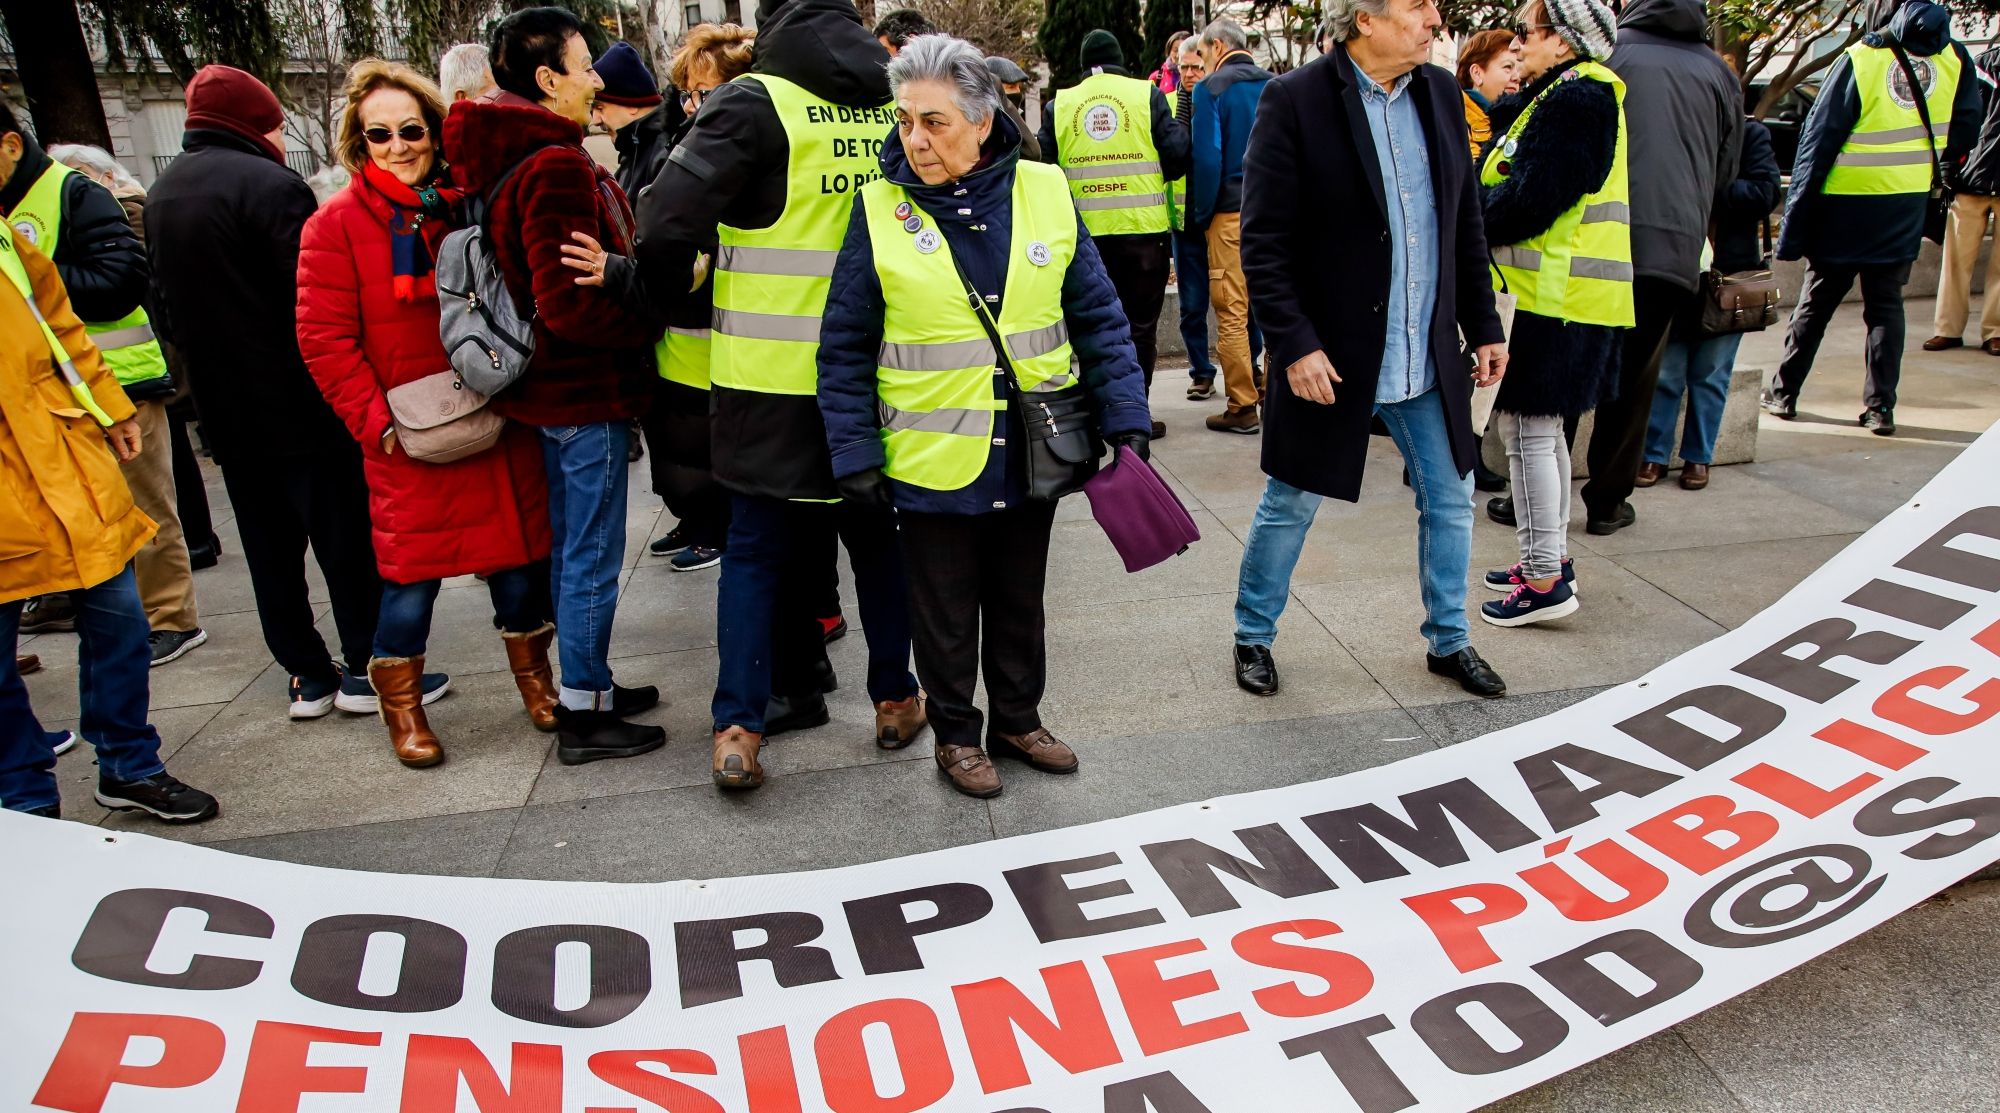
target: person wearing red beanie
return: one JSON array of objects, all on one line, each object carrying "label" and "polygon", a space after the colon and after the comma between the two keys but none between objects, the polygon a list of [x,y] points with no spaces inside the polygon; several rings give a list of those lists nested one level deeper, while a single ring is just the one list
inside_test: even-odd
[{"label": "person wearing red beanie", "polygon": [[284,110],[278,98],[266,84],[248,72],[225,65],[211,64],[200,69],[185,88],[187,111],[185,127],[189,130],[206,129],[224,131],[258,143],[277,161],[284,162]]}]

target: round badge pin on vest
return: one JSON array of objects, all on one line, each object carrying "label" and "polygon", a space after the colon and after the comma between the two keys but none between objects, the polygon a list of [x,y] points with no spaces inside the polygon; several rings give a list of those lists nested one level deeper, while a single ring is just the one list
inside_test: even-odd
[{"label": "round badge pin on vest", "polygon": [[925,229],[916,235],[913,242],[919,252],[927,255],[935,252],[940,245],[941,241],[937,231],[930,229]]},{"label": "round badge pin on vest", "polygon": [[1046,244],[1040,241],[1033,241],[1026,249],[1027,258],[1034,265],[1038,267],[1047,266],[1051,260],[1050,250]]},{"label": "round badge pin on vest", "polygon": [[909,201],[905,201],[898,204],[895,208],[894,212],[896,217],[899,221],[909,218],[913,213],[913,206]]},{"label": "round badge pin on vest", "polygon": [[1513,157],[1517,149],[1517,141],[1516,137],[1510,136],[1505,138],[1501,146],[1503,156],[1509,158]]},{"label": "round badge pin on vest", "polygon": [[924,222],[921,217],[913,215],[904,220],[903,226],[906,231],[912,233],[916,233],[923,229]]}]

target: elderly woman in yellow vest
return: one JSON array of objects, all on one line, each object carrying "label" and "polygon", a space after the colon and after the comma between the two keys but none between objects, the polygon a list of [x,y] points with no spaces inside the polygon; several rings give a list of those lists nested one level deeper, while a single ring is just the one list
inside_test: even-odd
[{"label": "elderly woman in yellow vest", "polygon": [[[999,94],[976,48],[937,34],[912,39],[888,68],[898,128],[880,153],[881,177],[860,190],[836,266],[818,348],[819,395],[837,484],[846,498],[896,505],[910,594],[916,670],[927,691],[938,766],[961,793],[988,798],[1002,791],[991,758],[1012,757],[1048,773],[1073,772],[1078,757],[1040,721],[1045,672],[1043,592],[1055,502],[1027,497],[1025,431],[1009,405],[1010,377],[1028,394],[1086,390],[1100,437],[1145,453],[1151,422],[1126,318],[1059,169],[1018,159],[1019,133],[997,107]],[[985,720],[972,701],[982,665],[990,703]],[[997,357],[988,330],[1000,335],[1008,351]]]},{"label": "elderly woman in yellow vest", "polygon": [[[129,562],[154,533],[154,524],[136,506],[118,467],[144,446],[133,408],[75,314],[52,263],[7,224],[0,226],[0,438],[0,475],[9,491],[0,501],[0,640],[14,647],[26,597],[60,592],[74,601],[79,642],[80,732],[96,747],[98,804],[115,809],[138,809],[170,821],[195,822],[218,814],[214,798],[171,777],[160,760],[160,737],[147,720],[149,652],[147,625]],[[0,659],[0,807],[53,818],[60,814],[55,751],[34,713],[11,653]]]},{"label": "elderly woman in yellow vest", "polygon": [[1497,104],[1491,115],[1494,136],[1482,165],[1486,229],[1500,290],[1516,298],[1509,372],[1498,391],[1494,416],[1508,453],[1521,562],[1486,575],[1487,587],[1508,594],[1481,607],[1484,620],[1499,626],[1517,626],[1560,618],[1576,611],[1575,577],[1566,542],[1571,496],[1570,452],[1563,424],[1590,411],[1617,380],[1623,330],[1634,324],[1624,84],[1603,62],[1615,45],[1615,17],[1599,0],[1536,0],[1523,12],[1523,90]]}]

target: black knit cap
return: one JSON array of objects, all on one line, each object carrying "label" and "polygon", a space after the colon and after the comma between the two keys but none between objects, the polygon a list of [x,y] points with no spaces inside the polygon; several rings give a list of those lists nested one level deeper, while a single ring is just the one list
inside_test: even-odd
[{"label": "black knit cap", "polygon": [[663,99],[655,80],[638,53],[630,44],[622,41],[614,43],[592,66],[603,82],[603,88],[596,93],[596,100],[633,108],[649,108],[661,104]]},{"label": "black knit cap", "polygon": [[1083,69],[1088,70],[1098,67],[1109,66],[1124,68],[1125,60],[1120,45],[1112,33],[1103,29],[1094,29],[1085,36],[1080,47],[1080,62]]}]

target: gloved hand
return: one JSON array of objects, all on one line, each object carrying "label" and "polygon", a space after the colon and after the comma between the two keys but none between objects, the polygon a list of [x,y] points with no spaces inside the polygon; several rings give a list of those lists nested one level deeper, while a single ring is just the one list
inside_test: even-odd
[{"label": "gloved hand", "polygon": [[1139,458],[1146,461],[1150,461],[1150,435],[1141,431],[1117,435],[1111,439],[1114,449],[1118,446],[1129,446]]},{"label": "gloved hand", "polygon": [[893,506],[893,489],[889,479],[881,468],[875,467],[836,479],[836,486],[842,498],[861,506],[885,508]]}]

